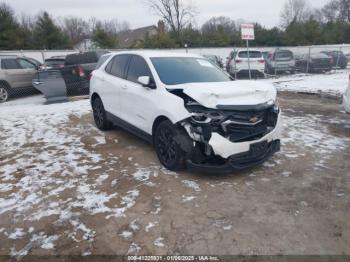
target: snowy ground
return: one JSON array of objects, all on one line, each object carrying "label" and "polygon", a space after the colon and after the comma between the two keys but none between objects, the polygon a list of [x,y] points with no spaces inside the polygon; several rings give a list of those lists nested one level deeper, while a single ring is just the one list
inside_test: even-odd
[{"label": "snowy ground", "polygon": [[341,70],[333,71],[329,73],[321,74],[299,74],[287,76],[280,76],[276,78],[271,78],[263,81],[267,81],[273,84],[280,91],[291,91],[295,92],[316,93],[321,93],[340,97],[344,94],[348,86],[349,82],[350,69]]},{"label": "snowy ground", "polygon": [[160,166],[152,147],[137,138],[119,129],[104,134],[94,127],[88,100],[45,106],[41,96],[16,100],[0,106],[0,254],[8,254],[19,259],[28,254],[42,255],[51,254],[184,254],[350,254],[350,197],[350,116],[343,113],[340,105],[331,100],[322,101],[315,97],[287,94],[281,94],[280,101],[285,113],[285,128],[282,151],[271,160],[260,167],[230,176],[205,176],[198,174],[168,172]]}]

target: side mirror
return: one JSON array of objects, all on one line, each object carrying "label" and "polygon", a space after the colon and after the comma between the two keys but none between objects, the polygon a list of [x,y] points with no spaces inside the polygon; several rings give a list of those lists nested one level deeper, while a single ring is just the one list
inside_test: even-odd
[{"label": "side mirror", "polygon": [[156,86],[152,78],[148,76],[141,76],[138,78],[138,82],[144,87],[147,87],[151,89],[155,89],[156,87]]}]

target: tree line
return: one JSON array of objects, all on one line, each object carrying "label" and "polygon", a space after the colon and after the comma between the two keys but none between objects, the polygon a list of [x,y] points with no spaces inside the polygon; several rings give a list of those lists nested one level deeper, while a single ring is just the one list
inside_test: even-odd
[{"label": "tree line", "polygon": [[[27,49],[64,49],[71,48],[78,43],[87,38],[91,39],[101,48],[118,48],[118,34],[129,29],[128,22],[115,19],[109,20],[101,20],[94,18],[85,19],[74,17],[55,18],[46,12],[41,12],[35,17],[23,15],[19,19],[10,5],[0,3],[0,49],[4,50]],[[285,4],[281,13],[280,25],[268,29],[259,23],[255,23],[256,40],[251,42],[252,46],[291,46],[306,45],[350,43],[350,0],[332,0],[321,9],[312,9],[306,0],[286,0]],[[245,45],[240,36],[240,25],[244,20],[234,20],[228,17],[212,17],[200,27],[194,26],[195,18],[198,13],[194,6],[186,5],[182,0],[146,0],[147,4],[166,24],[166,31],[152,36],[147,35],[145,39],[134,44],[130,48],[172,48],[188,46],[193,47],[219,47],[240,46]]]}]

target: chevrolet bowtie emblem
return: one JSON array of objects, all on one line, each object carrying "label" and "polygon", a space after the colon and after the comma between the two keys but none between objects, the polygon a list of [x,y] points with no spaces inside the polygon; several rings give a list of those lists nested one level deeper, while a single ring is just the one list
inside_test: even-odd
[{"label": "chevrolet bowtie emblem", "polygon": [[253,116],[255,117],[251,117],[249,121],[252,123],[257,123],[259,119],[257,118],[259,117]]}]

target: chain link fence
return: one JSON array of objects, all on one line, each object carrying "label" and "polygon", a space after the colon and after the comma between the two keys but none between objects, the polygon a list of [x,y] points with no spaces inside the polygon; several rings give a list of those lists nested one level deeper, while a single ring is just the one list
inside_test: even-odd
[{"label": "chain link fence", "polygon": [[[122,50],[100,50],[97,52],[89,52],[88,61],[72,61],[71,57],[80,57],[79,51],[73,50],[20,50],[16,51],[0,51],[0,102],[4,102],[13,97],[42,93],[49,99],[51,95],[56,95],[60,97],[83,95],[89,94],[89,86],[90,74],[95,68],[97,61],[100,56],[108,51],[116,52]],[[324,46],[275,47],[251,47],[251,50],[260,50],[265,56],[265,72],[267,77],[275,77],[286,74],[303,73],[308,74],[322,73],[345,69],[350,59],[350,45],[328,45]],[[229,70],[229,63],[232,59],[231,54],[240,50],[245,50],[245,47],[229,47],[227,48],[203,48],[169,49],[167,51],[178,53],[190,53],[202,55],[214,55],[220,58]],[[281,51],[287,51],[292,54],[292,58],[280,57],[280,60],[276,54]],[[282,67],[289,63],[293,65],[288,71]],[[69,64],[65,59],[70,58]],[[281,65],[281,68],[275,65]]]}]

